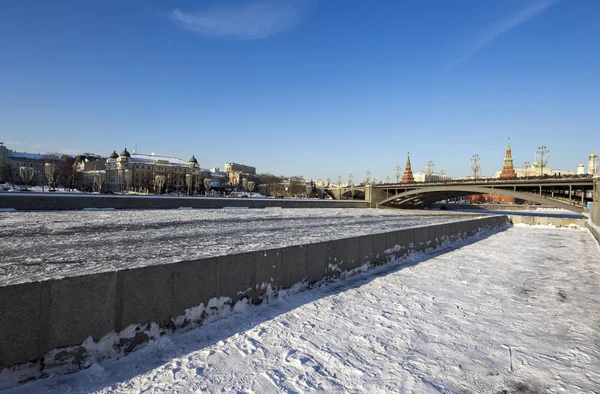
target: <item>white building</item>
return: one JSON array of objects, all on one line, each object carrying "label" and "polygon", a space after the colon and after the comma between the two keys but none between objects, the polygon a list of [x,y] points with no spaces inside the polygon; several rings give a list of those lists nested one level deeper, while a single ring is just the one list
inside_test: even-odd
[{"label": "white building", "polygon": [[196,190],[201,181],[199,178],[200,168],[194,155],[187,162],[179,158],[149,154],[129,153],[126,149],[119,154],[114,151],[106,161],[106,183],[108,191],[116,191],[120,192],[127,191],[162,193],[177,192],[184,192],[188,186]]},{"label": "white building", "polygon": [[421,171],[422,172],[417,172],[413,174],[414,180],[415,182],[419,182],[423,183],[428,182],[442,182],[447,180],[451,180],[452,178],[445,173],[444,172],[436,173],[429,173]]}]

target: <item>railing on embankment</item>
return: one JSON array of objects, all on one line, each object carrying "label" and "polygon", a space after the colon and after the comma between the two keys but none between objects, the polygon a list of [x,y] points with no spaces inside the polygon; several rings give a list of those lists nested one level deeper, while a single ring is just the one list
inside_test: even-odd
[{"label": "railing on embankment", "polygon": [[287,208],[369,208],[369,203],[364,201],[348,200],[293,199],[255,198],[199,197],[115,195],[58,194],[43,193],[0,193],[0,209],[31,210],[78,210],[94,208],[131,209],[175,209],[184,207],[204,209],[216,209],[233,206],[237,207],[258,208],[276,207]]},{"label": "railing on embankment", "polygon": [[[200,322],[226,299],[227,309],[243,298],[254,304],[298,283],[309,285],[339,277],[342,273],[368,264],[373,265],[383,264],[414,252],[441,246],[475,234],[481,231],[504,227],[509,224],[507,216],[491,216],[449,223],[315,243],[188,261],[135,268],[0,287],[0,379],[10,366],[20,371],[19,379],[24,380],[42,376],[55,368],[76,370],[106,356],[93,349],[106,348],[86,338],[90,337],[106,345],[107,338],[114,338],[111,347],[119,354],[127,353],[146,341],[173,330]],[[5,387],[19,382],[4,382]]]}]

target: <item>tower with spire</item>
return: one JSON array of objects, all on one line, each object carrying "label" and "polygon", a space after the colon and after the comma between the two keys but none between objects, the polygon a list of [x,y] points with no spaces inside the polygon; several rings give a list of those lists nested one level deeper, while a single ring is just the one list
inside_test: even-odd
[{"label": "tower with spire", "polygon": [[506,150],[506,155],[504,160],[504,164],[500,176],[501,179],[512,179],[517,178],[516,170],[515,172],[514,167],[510,143],[510,137],[508,143]]},{"label": "tower with spire", "polygon": [[410,153],[408,153],[405,170],[403,175],[402,178],[401,183],[413,183],[414,181],[413,172],[412,174],[410,158]]}]

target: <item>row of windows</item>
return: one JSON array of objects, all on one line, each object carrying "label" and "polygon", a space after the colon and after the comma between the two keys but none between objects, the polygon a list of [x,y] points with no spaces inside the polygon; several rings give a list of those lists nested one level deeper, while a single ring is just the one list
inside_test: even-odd
[{"label": "row of windows", "polygon": [[[135,170],[144,170],[163,171],[184,172],[188,172],[189,168],[177,167],[162,167],[152,166],[134,165],[133,168]],[[109,168],[109,170],[115,170],[118,168]]]}]

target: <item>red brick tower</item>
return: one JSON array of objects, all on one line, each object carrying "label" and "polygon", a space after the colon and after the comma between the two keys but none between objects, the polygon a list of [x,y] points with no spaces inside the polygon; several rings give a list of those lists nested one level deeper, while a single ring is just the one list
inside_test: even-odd
[{"label": "red brick tower", "polygon": [[517,175],[514,168],[511,149],[510,142],[510,137],[508,143],[506,150],[506,154],[502,171],[500,175],[500,179],[513,179],[517,177]]},{"label": "red brick tower", "polygon": [[413,183],[414,181],[413,172],[412,174],[410,159],[410,154],[408,153],[405,170],[402,178],[401,183]]}]

